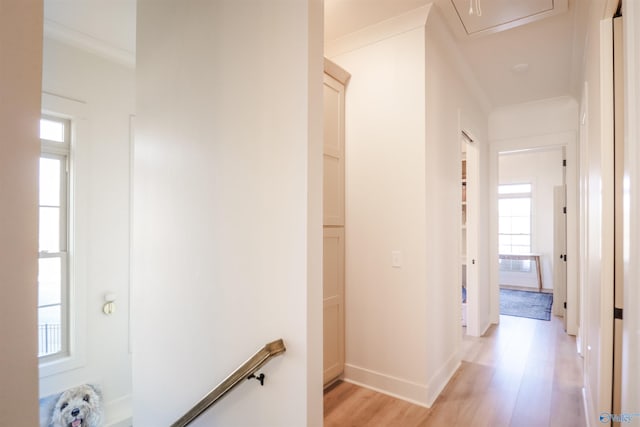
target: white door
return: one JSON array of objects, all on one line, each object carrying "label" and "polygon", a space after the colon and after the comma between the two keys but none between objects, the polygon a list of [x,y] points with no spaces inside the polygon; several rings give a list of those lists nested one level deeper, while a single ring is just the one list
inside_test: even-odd
[{"label": "white door", "polygon": [[[345,299],[344,295],[345,281],[344,264],[345,242],[345,166],[344,123],[345,85],[349,75],[334,64],[325,59],[324,94],[324,128],[323,171],[323,221],[324,229],[323,252],[323,376],[324,384],[327,385],[339,377],[344,370],[345,356]],[[339,73],[330,75],[327,67]],[[342,76],[342,80],[338,80],[331,75]]]},{"label": "white door", "polygon": [[553,308],[554,315],[562,316],[564,324],[565,332],[567,319],[566,312],[566,298],[567,294],[566,289],[567,284],[566,249],[566,185],[554,187],[554,255],[553,270],[554,282],[553,287],[554,291],[553,300],[554,301]]},{"label": "white door", "polygon": [[331,382],[342,374],[345,362],[344,317],[344,228],[324,227],[323,256],[323,364],[324,368],[323,379],[325,385]]}]

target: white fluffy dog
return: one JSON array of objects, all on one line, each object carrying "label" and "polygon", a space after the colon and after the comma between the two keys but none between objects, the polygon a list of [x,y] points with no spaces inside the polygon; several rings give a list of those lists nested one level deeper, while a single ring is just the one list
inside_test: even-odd
[{"label": "white fluffy dog", "polygon": [[99,427],[103,426],[102,404],[100,395],[96,388],[90,385],[82,385],[63,392],[58,399],[53,410],[51,421],[51,427]]}]

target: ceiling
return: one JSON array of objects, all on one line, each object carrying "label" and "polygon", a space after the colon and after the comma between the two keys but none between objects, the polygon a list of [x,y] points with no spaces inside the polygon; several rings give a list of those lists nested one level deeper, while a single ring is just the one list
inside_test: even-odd
[{"label": "ceiling", "polygon": [[476,0],[451,0],[457,16],[452,19],[459,19],[462,23],[464,35],[471,36],[508,29],[552,15],[566,11],[567,0],[492,0],[488,1]]},{"label": "ceiling", "polygon": [[587,7],[589,2],[581,0],[486,0],[480,0],[482,17],[468,16],[469,0],[325,0],[325,40],[330,41],[373,24],[432,2],[439,8],[456,40],[462,54],[493,107],[498,107],[558,96],[578,96],[578,80],[582,57],[583,36],[578,33],[581,27],[576,21],[584,16],[584,10],[577,9]]},{"label": "ceiling", "polygon": [[[455,37],[461,52],[493,107],[497,107],[564,95],[577,95],[577,76],[581,63],[583,38],[578,31],[581,27],[579,21],[585,15],[578,9],[590,3],[582,0],[479,0],[482,8],[482,17],[468,15],[469,0],[434,0]],[[127,58],[132,66],[135,54],[135,24],[136,0],[45,0],[45,34],[100,53]],[[325,0],[325,40],[329,41],[427,4],[431,0]],[[544,18],[530,23],[539,13]],[[514,14],[526,17],[520,22]],[[549,9],[554,7],[558,10],[549,14]],[[508,29],[499,26],[506,21]],[[557,7],[568,3],[568,8]]]}]

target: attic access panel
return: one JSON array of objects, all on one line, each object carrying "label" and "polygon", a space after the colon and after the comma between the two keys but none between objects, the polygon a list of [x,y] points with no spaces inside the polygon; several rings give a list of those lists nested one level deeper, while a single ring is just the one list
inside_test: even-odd
[{"label": "attic access panel", "polygon": [[[568,0],[477,0],[450,0],[467,35],[471,36],[501,31],[541,19],[566,11],[568,7]],[[477,15],[477,3],[479,3],[481,15]],[[474,13],[469,14],[471,1]]]}]

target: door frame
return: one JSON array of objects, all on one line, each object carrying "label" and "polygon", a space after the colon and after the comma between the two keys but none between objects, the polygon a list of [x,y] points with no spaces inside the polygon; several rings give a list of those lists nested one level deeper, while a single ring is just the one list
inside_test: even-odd
[{"label": "door frame", "polygon": [[[636,144],[625,144],[625,181],[629,183],[629,189],[623,196],[625,215],[625,223],[630,231],[623,237],[626,247],[624,263],[625,276],[624,283],[624,303],[626,307],[640,307],[640,263],[636,262],[640,254],[640,220],[637,215],[640,210],[640,147]],[[625,67],[625,76],[637,76],[640,71],[640,55],[639,51],[640,29],[640,3],[635,0],[623,0],[624,19]],[[640,353],[640,338],[636,332],[640,329],[640,310],[627,310],[624,314],[623,337],[623,356],[622,365],[623,373],[635,372],[637,358]],[[625,78],[625,133],[629,141],[637,141],[640,137],[640,84],[636,78]],[[640,398],[640,383],[628,374],[622,382],[621,402],[623,410],[631,410]],[[637,416],[633,422],[638,423]]]},{"label": "door frame", "polygon": [[490,223],[489,227],[490,259],[490,286],[491,298],[490,303],[491,323],[499,324],[499,281],[498,258],[498,185],[499,181],[498,170],[500,153],[560,147],[564,147],[567,161],[566,172],[567,196],[567,319],[567,333],[571,335],[577,335],[579,330],[578,301],[578,283],[577,279],[578,265],[578,199],[577,194],[578,182],[577,131],[566,131],[558,133],[506,139],[492,141],[490,145],[490,174],[489,178],[490,194]]}]

